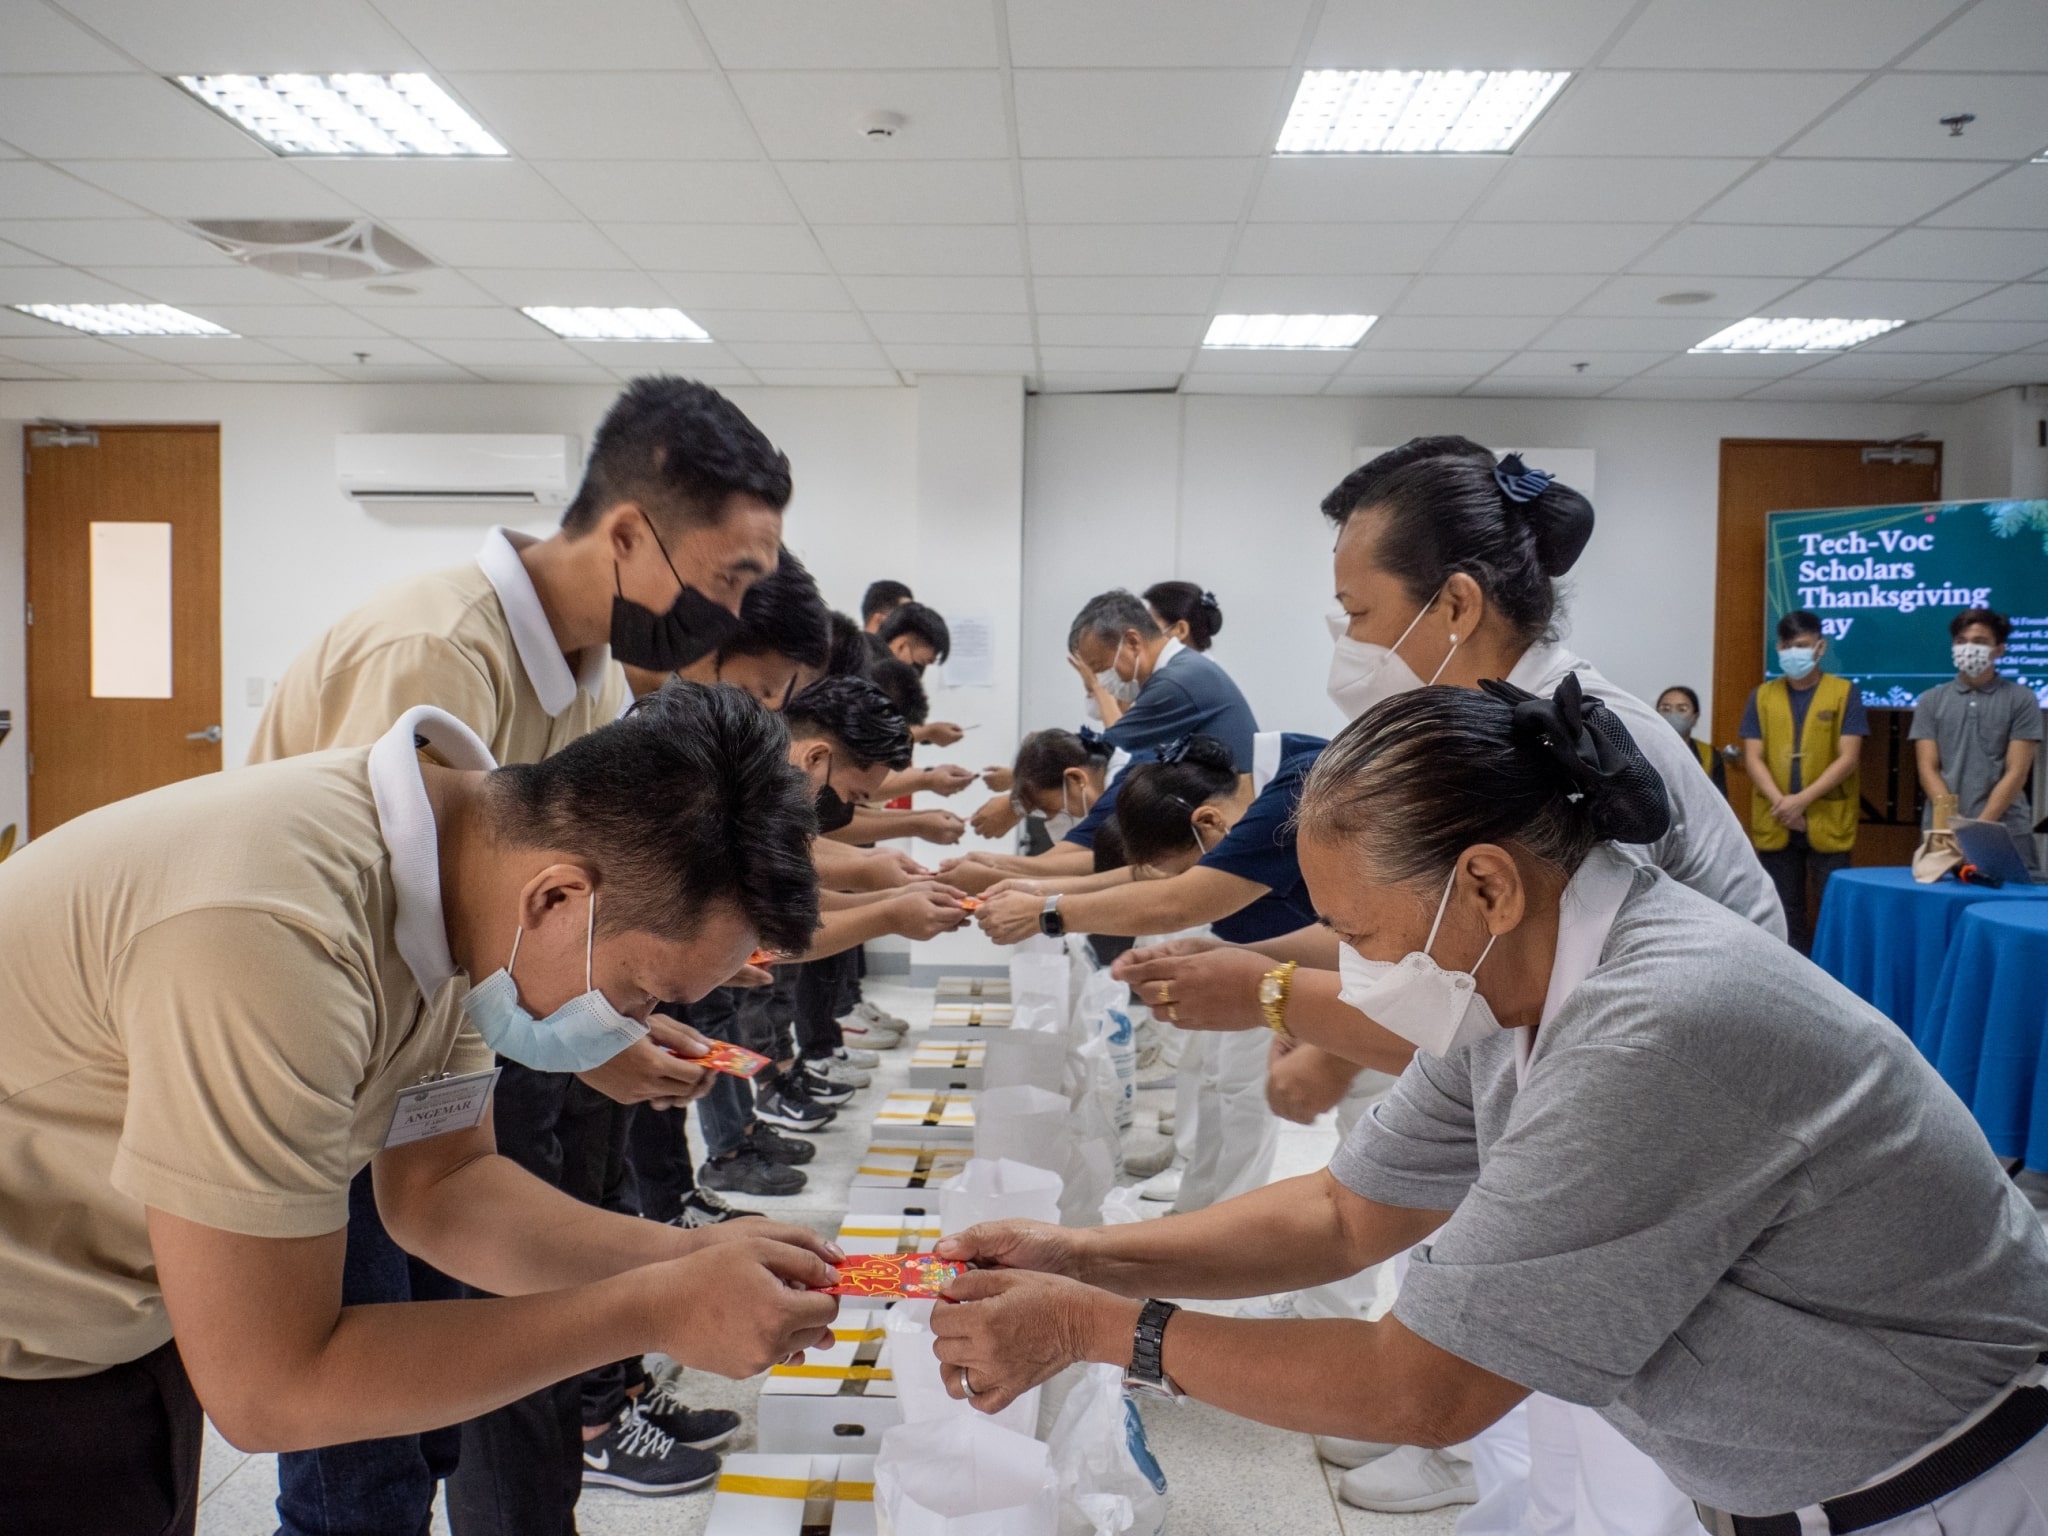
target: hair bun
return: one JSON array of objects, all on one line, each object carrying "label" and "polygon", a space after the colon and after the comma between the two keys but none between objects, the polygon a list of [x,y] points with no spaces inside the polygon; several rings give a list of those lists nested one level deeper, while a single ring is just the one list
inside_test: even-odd
[{"label": "hair bun", "polygon": [[[1512,510],[1524,518],[1534,537],[1538,563],[1545,575],[1554,578],[1570,572],[1589,542],[1595,527],[1594,506],[1581,493],[1539,471],[1524,471],[1525,482],[1537,475],[1544,475],[1544,485],[1532,496],[1522,502],[1504,494]],[[1521,462],[1513,455],[1494,471],[1498,481],[1506,464]]]},{"label": "hair bun", "polygon": [[1666,786],[1619,718],[1600,699],[1584,695],[1576,673],[1568,673],[1549,700],[1502,680],[1482,680],[1481,690],[1513,707],[1513,738],[1517,746],[1549,764],[1563,793],[1575,799],[1582,797],[1598,835],[1611,841],[1635,844],[1653,843],[1669,830],[1672,817]]},{"label": "hair bun", "polygon": [[1176,764],[1185,761],[1198,767],[1236,771],[1235,758],[1227,744],[1212,735],[1197,733],[1169,742],[1156,749],[1155,760],[1162,764]]}]

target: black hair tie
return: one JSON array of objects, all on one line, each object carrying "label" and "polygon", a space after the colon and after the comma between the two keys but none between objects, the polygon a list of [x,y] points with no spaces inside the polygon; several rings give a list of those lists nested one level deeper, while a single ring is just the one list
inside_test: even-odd
[{"label": "black hair tie", "polygon": [[1619,718],[1599,699],[1584,694],[1576,673],[1568,673],[1548,700],[1503,680],[1482,680],[1480,689],[1513,708],[1512,736],[1516,746],[1542,759],[1571,799],[1583,798],[1601,837],[1622,843],[1645,844],[1661,838],[1670,828],[1672,817],[1666,786]]},{"label": "black hair tie", "polygon": [[1220,604],[1213,593],[1205,589],[1200,595],[1198,606],[1204,610],[1215,611],[1220,611]]},{"label": "black hair tie", "polygon": [[1113,750],[1111,744],[1104,735],[1083,724],[1078,728],[1078,738],[1085,748],[1106,751]]},{"label": "black hair tie", "polygon": [[1511,453],[1500,460],[1493,468],[1492,474],[1503,496],[1512,503],[1525,504],[1535,500],[1554,482],[1555,476],[1546,471],[1527,467],[1520,455]]},{"label": "black hair tie", "polygon": [[1156,761],[1163,765],[1177,764],[1187,757],[1193,742],[1192,735],[1181,737],[1158,748],[1156,752]]}]

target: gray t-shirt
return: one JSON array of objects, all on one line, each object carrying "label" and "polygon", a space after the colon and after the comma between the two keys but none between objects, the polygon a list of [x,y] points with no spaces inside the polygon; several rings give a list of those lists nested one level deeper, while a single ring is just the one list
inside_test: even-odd
[{"label": "gray t-shirt", "polygon": [[1735,1513],[1772,1514],[1847,1492],[1945,1434],[2031,1364],[2048,1340],[2048,1240],[1965,1109],[1895,1025],[1780,942],[1658,871],[1637,869],[1595,968],[1538,1034],[1523,1086],[1517,1087],[1515,1030],[1442,1060],[1418,1053],[1388,1098],[1346,1138],[1330,1170],[1349,1189],[1376,1202],[1455,1213],[1410,1266],[1394,1316],[1437,1346],[1532,1389],[1596,1408],[1690,1496]]},{"label": "gray t-shirt", "polygon": [[[2007,748],[2013,740],[2040,742],[2043,736],[2042,711],[2033,691],[2011,679],[1999,678],[1986,688],[1971,688],[1959,677],[1925,692],[1916,702],[1909,739],[1935,741],[1943,780],[1957,796],[1959,815],[1976,818],[1981,813],[1993,787],[2004,774]],[[2022,847],[2031,853],[2032,816],[2024,787],[2003,816],[2003,824],[2023,840]]]}]

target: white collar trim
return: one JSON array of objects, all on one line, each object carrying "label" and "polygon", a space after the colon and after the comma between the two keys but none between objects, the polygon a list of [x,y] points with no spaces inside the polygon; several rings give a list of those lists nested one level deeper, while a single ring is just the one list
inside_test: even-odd
[{"label": "white collar trim", "polygon": [[[1547,1026],[1595,969],[1621,907],[1633,885],[1638,866],[1609,846],[1595,846],[1569,882],[1561,896],[1558,935],[1540,1026]],[[1542,1035],[1540,1028],[1517,1033],[1517,1077],[1525,1075]]]},{"label": "white collar trim", "polygon": [[395,941],[423,996],[430,998],[458,971],[448,943],[441,893],[437,827],[420,770],[418,746],[430,747],[451,769],[490,770],[497,766],[485,744],[460,720],[437,708],[422,705],[408,709],[370,751],[368,773],[381,833],[390,861],[396,897]]},{"label": "white collar trim", "polygon": [[531,537],[500,526],[492,529],[475,559],[496,593],[507,619],[520,663],[542,706],[551,718],[561,715],[572,704],[578,687],[595,699],[602,696],[611,656],[608,645],[586,647],[580,654],[578,670],[572,672],[556,640],[530,576],[519,556],[519,548],[534,541]]}]

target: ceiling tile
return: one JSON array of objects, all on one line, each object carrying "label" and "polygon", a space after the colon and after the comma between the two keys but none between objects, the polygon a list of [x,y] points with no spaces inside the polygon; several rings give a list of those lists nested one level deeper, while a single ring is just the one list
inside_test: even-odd
[{"label": "ceiling tile", "polygon": [[769,342],[734,343],[728,350],[742,365],[754,368],[789,369],[795,368],[852,369],[882,368],[889,365],[881,349],[872,343]]},{"label": "ceiling tile", "polygon": [[1466,396],[1477,398],[1584,398],[1598,396],[1610,387],[1612,381],[1585,376],[1513,377],[1497,373],[1480,379],[1463,392]]},{"label": "ceiling tile", "polygon": [[197,305],[192,312],[247,337],[262,340],[282,337],[305,338],[315,337],[386,338],[389,334],[379,325],[335,304],[261,305],[226,305]]},{"label": "ceiling tile", "polygon": [[2032,321],[2048,320],[2048,283],[2013,284],[1944,315],[1944,320],[1977,322]]},{"label": "ceiling tile", "polygon": [[[1235,275],[1225,278],[1211,306],[1201,306],[1213,313],[1262,313],[1387,314],[1414,280],[1402,276],[1332,275]],[[1185,312],[1194,306],[1178,302],[1164,312]]]},{"label": "ceiling tile", "polygon": [[81,363],[64,365],[63,372],[66,377],[87,381],[128,382],[189,382],[201,376],[191,370],[168,364],[146,362],[138,358],[131,358],[125,362],[111,363]]},{"label": "ceiling tile", "polygon": [[905,344],[887,347],[889,362],[900,371],[910,374],[990,374],[1031,373],[1038,367],[1035,349],[1030,346],[960,346]]},{"label": "ceiling tile", "polygon": [[[2048,97],[2036,75],[1930,74],[1884,75],[1786,150],[1793,156],[1886,157],[1967,161],[2028,159],[2048,144]],[[1976,119],[1960,137],[1941,126],[1940,118],[1959,113],[1975,113]]]},{"label": "ceiling tile", "polygon": [[1040,346],[1039,350],[1046,371],[1083,372],[1125,372],[1170,371],[1177,375],[1191,360],[1193,348],[1113,345],[1085,346]]},{"label": "ceiling tile", "polygon": [[122,337],[123,348],[154,360],[185,365],[204,363],[280,363],[290,361],[290,357],[276,346],[243,338],[194,337],[188,336],[156,337]]},{"label": "ceiling tile", "polygon": [[[1008,156],[1010,149],[1000,76],[994,70],[872,71],[740,72],[729,77],[761,142],[776,159],[823,160],[994,159]],[[862,124],[876,112],[893,112],[905,121],[891,139],[871,139],[864,136]]]},{"label": "ceiling tile", "polygon": [[489,220],[570,220],[578,217],[577,210],[545,179],[530,168],[514,161],[385,160],[315,160],[304,161],[307,175],[355,205],[382,219]]},{"label": "ceiling tile", "polygon": [[1505,360],[1496,372],[1500,377],[1569,377],[1611,381],[1634,376],[1668,358],[1669,352],[1589,352],[1582,354],[1548,351],[1525,351]]},{"label": "ceiling tile", "polygon": [[535,166],[575,208],[598,221],[667,221],[700,220],[722,223],[783,223],[796,221],[796,213],[774,170],[765,162],[725,161],[564,161],[539,161]]},{"label": "ceiling tile", "polygon": [[1521,155],[1757,156],[1772,153],[1867,78],[1859,73],[1745,73],[1601,68],[1569,83],[1517,152]]},{"label": "ceiling tile", "polygon": [[1604,398],[1619,399],[1685,400],[1719,400],[1733,398],[1740,386],[1713,380],[1640,376],[1623,382],[1604,392]]},{"label": "ceiling tile", "polygon": [[103,266],[96,273],[147,301],[183,305],[220,302],[277,303],[303,302],[309,294],[308,286],[278,275],[220,258],[214,266],[119,267]]},{"label": "ceiling tile", "polygon": [[1551,323],[1550,317],[1467,316],[1463,317],[1393,315],[1379,320],[1361,344],[1361,353],[1378,349],[1421,351],[1441,349],[1448,351],[1515,350],[1528,344]]},{"label": "ceiling tile", "polygon": [[1341,370],[1354,355],[1350,349],[1302,350],[1216,348],[1198,348],[1191,372],[1200,374],[1329,375]]},{"label": "ceiling tile", "polygon": [[1499,365],[1510,355],[1502,350],[1445,349],[1413,350],[1362,346],[1348,358],[1345,369],[1347,375],[1422,377],[1476,377]]},{"label": "ceiling tile", "polygon": [[1426,276],[1417,280],[1401,298],[1399,307],[1401,314],[1470,315],[1496,314],[1514,316],[1541,313],[1563,314],[1598,287],[1597,277],[1545,274],[1487,276]]},{"label": "ceiling tile", "polygon": [[1032,287],[1040,314],[1115,315],[1181,315],[1197,312],[1210,314],[1210,302],[1218,287],[1214,277],[1154,277],[1035,277]]},{"label": "ceiling tile", "polygon": [[1454,220],[1463,217],[1511,161],[1501,156],[1280,156],[1268,161],[1253,208],[1253,218],[1264,221],[1321,222],[1333,221]]},{"label": "ceiling tile", "polygon": [[1232,271],[1251,274],[1294,274],[1339,273],[1393,274],[1422,272],[1453,229],[1449,224],[1301,224],[1259,223],[1245,228],[1231,262]]},{"label": "ceiling tile", "polygon": [[136,210],[127,203],[86,182],[98,180],[80,167],[66,167],[72,174],[31,161],[0,161],[0,207],[11,218],[133,218]]},{"label": "ceiling tile", "polygon": [[375,0],[385,17],[439,70],[656,69],[703,69],[711,65],[679,6],[668,0],[607,0],[597,8],[563,5],[554,0]]},{"label": "ceiling tile", "polygon": [[1683,226],[1632,265],[1638,272],[1724,276],[1812,276],[1824,271],[1887,235],[1889,228],[1864,226],[1814,226],[1695,224]]},{"label": "ceiling tile", "polygon": [[1953,279],[2014,280],[2028,277],[2048,267],[2048,238],[2036,230],[1912,229],[1903,231],[1841,266],[1833,275],[1841,277],[1923,277],[1935,275]]},{"label": "ceiling tile", "polygon": [[1818,362],[1808,376],[1847,379],[1865,379],[1921,382],[1937,378],[1988,360],[1982,353],[1954,353],[1879,351],[1859,348]]},{"label": "ceiling tile", "polygon": [[1182,377],[1178,392],[1185,394],[1312,396],[1322,393],[1327,379],[1322,375],[1293,373],[1251,373],[1191,371]]},{"label": "ceiling tile", "polygon": [[[1579,306],[1578,313],[1589,315],[1632,316],[1684,316],[1689,319],[1743,317],[1761,313],[1765,305],[1797,286],[1797,279],[1727,277],[1704,279],[1693,276],[1661,276],[1627,275],[1610,278]],[[1713,296],[1702,303],[1679,306],[1660,304],[1659,298],[1675,292],[1708,292]]]},{"label": "ceiling tile", "polygon": [[400,336],[430,342],[441,339],[525,339],[534,336],[535,323],[512,308],[500,305],[470,308],[429,306],[398,308],[390,306],[352,311]]},{"label": "ceiling tile", "polygon": [[22,382],[66,379],[75,376],[64,371],[23,362],[12,361],[0,353],[0,382]]},{"label": "ceiling tile", "polygon": [[1489,0],[1440,0],[1420,5],[1408,0],[1329,0],[1307,60],[1311,67],[1391,68],[1577,69],[1590,62],[1637,0],[1559,0],[1539,6],[1502,6]]},{"label": "ceiling tile", "polygon": [[897,313],[878,311],[865,316],[865,324],[884,345],[907,344],[966,345],[1029,345],[1032,340],[1032,319],[1026,314],[929,313]]},{"label": "ceiling tile", "polygon": [[1048,276],[1216,274],[1222,269],[1236,227],[1229,224],[1124,224],[1032,225],[1028,231],[1032,272]]},{"label": "ceiling tile", "polygon": [[1780,160],[1767,163],[1700,215],[1705,222],[1805,225],[1902,225],[1915,220],[1987,178],[1995,168],[1986,165],[1904,161]]},{"label": "ceiling tile", "polygon": [[1647,371],[1654,377],[1678,377],[1763,380],[1785,376],[1812,366],[1816,360],[1813,354],[1715,353],[1706,354],[1681,353]]},{"label": "ceiling tile", "polygon": [[[737,273],[654,273],[670,301],[694,313],[698,309],[768,310],[781,309],[815,311],[846,310],[853,307],[844,280],[831,276]],[[935,307],[937,300],[922,307]],[[1021,284],[1018,289],[1021,310]]]},{"label": "ceiling tile", "polygon": [[142,361],[137,355],[111,343],[52,325],[47,335],[6,339],[3,350],[7,356],[25,362],[63,368],[76,364],[95,363],[115,364]]},{"label": "ceiling tile", "polygon": [[1757,313],[1796,316],[1916,320],[1928,318],[1990,292],[1991,285],[1955,282],[1822,278],[1790,291],[1760,308]]},{"label": "ceiling tile", "polygon": [[[412,366],[433,366],[441,362],[437,346],[431,350],[397,337],[387,336],[379,340],[358,338],[284,337],[271,342],[276,351],[304,362],[336,366],[351,370],[367,367]],[[366,353],[368,358],[358,361],[356,353]]]},{"label": "ceiling tile", "polygon": [[1472,216],[1488,222],[1656,221],[1673,222],[1685,219],[1751,167],[1751,160],[1526,157],[1515,156]]},{"label": "ceiling tile", "polygon": [[7,38],[7,48],[0,56],[0,74],[118,72],[133,69],[133,62],[103,44],[43,0],[0,0],[0,36]]},{"label": "ceiling tile", "polygon": [[1210,322],[1208,315],[1040,315],[1037,321],[1038,340],[1044,346],[1075,347],[1159,347],[1189,349],[1198,345]]},{"label": "ceiling tile", "polygon": [[13,77],[0,93],[0,136],[34,157],[46,159],[270,158],[268,150],[169,82],[144,75],[48,75]]},{"label": "ceiling tile", "polygon": [[1113,223],[1127,220],[1160,223],[1234,222],[1240,215],[1262,159],[1043,159],[1022,161],[1025,210],[1031,220],[1050,223]]},{"label": "ceiling tile", "polygon": [[[351,306],[378,311],[397,311],[417,308],[494,305],[494,298],[461,274],[441,269],[427,269],[403,274],[402,279],[377,284],[383,289],[400,288],[410,291],[402,293],[374,292],[365,284],[336,285],[331,291],[332,297]],[[309,290],[298,286],[293,292],[302,298]]]},{"label": "ceiling tile", "polygon": [[1857,349],[1857,355],[1892,352],[1945,352],[1995,354],[2048,343],[2048,314],[2037,320],[1979,321],[1932,320],[1913,324],[1873,339]]},{"label": "ceiling tile", "polygon": [[2030,164],[2017,167],[1927,218],[1928,224],[1943,226],[2048,230],[2048,164]]},{"label": "ceiling tile", "polygon": [[205,378],[220,382],[270,383],[333,383],[339,375],[311,364],[245,364],[213,365],[193,364],[191,371]]},{"label": "ceiling tile", "polygon": [[2008,70],[2048,70],[2048,29],[2042,26],[2038,0],[1983,0],[1902,63],[1905,69]]},{"label": "ceiling tile", "polygon": [[1767,400],[1859,402],[1879,399],[1896,391],[1900,386],[1897,380],[1872,381],[1837,377],[1823,377],[1814,372],[1793,378],[1769,383],[1745,392],[1742,398],[1752,400]]},{"label": "ceiling tile", "polygon": [[133,264],[205,266],[226,263],[228,258],[207,242],[161,220],[141,218],[115,219],[35,220],[0,218],[0,237],[54,261],[68,265],[98,267]]},{"label": "ceiling tile", "polygon": [[876,224],[1011,223],[1018,217],[1012,164],[1005,160],[941,160],[866,162],[842,161],[787,161],[778,169],[805,218],[817,224]]},{"label": "ceiling tile", "polygon": [[1965,0],[1806,0],[1790,7],[1779,0],[1719,0],[1709,8],[1690,0],[1652,0],[1602,61],[1609,66],[1660,69],[1877,69],[1964,5]]},{"label": "ceiling tile", "polygon": [[0,241],[0,266],[25,267],[49,266],[48,259],[20,247]]},{"label": "ceiling tile", "polygon": [[1960,403],[1979,398],[1994,391],[1998,386],[1979,382],[1961,382],[1948,381],[1912,387],[1887,396],[1887,400],[1902,403]]},{"label": "ceiling tile", "polygon": [[1013,6],[1009,14],[1012,62],[1019,67],[1118,67],[1288,65],[1294,62],[1311,0],[1266,0],[1249,5],[1239,0],[1122,0],[1110,5],[1097,0],[1034,0],[1033,4]]},{"label": "ceiling tile", "polygon": [[2027,384],[2048,383],[2048,353],[2019,353],[1981,363],[1960,372],[1953,377],[1959,382],[2002,384]]},{"label": "ceiling tile", "polygon": [[649,271],[750,271],[768,273],[823,273],[829,270],[811,232],[800,225],[739,224],[724,225],[618,223],[605,225],[604,233],[633,261]]},{"label": "ceiling tile", "polygon": [[[1491,223],[1463,225],[1429,266],[1432,271],[1444,273],[1610,273],[1629,264],[1671,229],[1671,225],[1630,223]],[[1376,227],[1365,236],[1372,240],[1394,226]]]},{"label": "ceiling tile", "polygon": [[585,363],[571,365],[530,367],[487,365],[470,365],[473,371],[489,383],[554,385],[617,384],[620,377],[610,369],[594,363]]},{"label": "ceiling tile", "polygon": [[1289,99],[1289,73],[1278,69],[1134,70],[1023,70],[1014,75],[1019,152],[1027,157],[1236,157],[1269,152]]},{"label": "ceiling tile", "polygon": [[745,369],[729,348],[717,343],[616,342],[580,341],[570,345],[573,351],[589,361],[630,374],[659,373],[680,373],[695,377],[704,377],[721,369]]},{"label": "ceiling tile", "polygon": [[993,7],[987,0],[692,0],[691,6],[721,62],[730,70],[822,69],[993,68],[999,61]]},{"label": "ceiling tile", "polygon": [[597,269],[629,266],[628,258],[592,226],[582,221],[521,221],[410,219],[393,221],[393,228],[401,237],[442,264],[458,268]]},{"label": "ceiling tile", "polygon": [[903,379],[892,369],[788,369],[764,368],[753,371],[761,385],[772,387],[902,387]]},{"label": "ceiling tile", "polygon": [[[178,161],[119,160],[66,162],[63,169],[157,214],[185,220],[208,218],[355,218],[364,211],[347,197],[309,177],[298,167],[281,160],[234,160]],[[1,183],[12,167],[0,166]],[[13,203],[1,193],[0,202]]]},{"label": "ceiling tile", "polygon": [[561,72],[459,74],[451,80],[492,133],[526,159],[678,160],[755,158],[758,149],[752,132],[715,72]]},{"label": "ceiling tile", "polygon": [[1346,373],[1334,377],[1321,392],[1327,396],[1361,396],[1435,398],[1452,398],[1478,382],[1478,377],[1392,375],[1386,376]]},{"label": "ceiling tile", "polygon": [[1660,351],[1668,353],[1685,350],[1723,327],[1717,318],[1647,317],[1641,318],[1570,316],[1556,322],[1529,345],[1538,350],[1569,351],[1581,357],[1593,352]]},{"label": "ceiling tile", "polygon": [[820,311],[762,311],[704,310],[693,312],[691,316],[719,342],[762,341],[863,342],[874,340],[874,334],[861,315],[850,310]]},{"label": "ceiling tile", "polygon": [[873,274],[998,275],[1022,273],[1019,231],[1012,225],[841,225],[815,227],[815,233],[833,267],[841,273]]},{"label": "ceiling tile", "polygon": [[665,280],[653,274],[627,269],[622,265],[617,269],[533,269],[475,270],[468,274],[480,291],[512,306],[617,306],[662,307],[671,302]]},{"label": "ceiling tile", "polygon": [[1038,392],[1048,394],[1135,392],[1147,391],[1168,392],[1178,384],[1179,372],[1109,371],[1100,372],[1066,371],[1040,373],[1036,387]]},{"label": "ceiling tile", "polygon": [[[549,337],[536,326],[529,339],[441,339],[425,345],[425,350],[435,356],[463,366],[511,367],[576,366],[584,360],[566,341]],[[376,357],[376,349],[371,349],[374,360],[390,362],[395,359]]]},{"label": "ceiling tile", "polygon": [[63,7],[110,42],[129,53],[159,75],[232,71],[393,71],[419,68],[422,60],[365,0],[210,0],[202,7],[149,2],[145,0],[61,0]]}]

